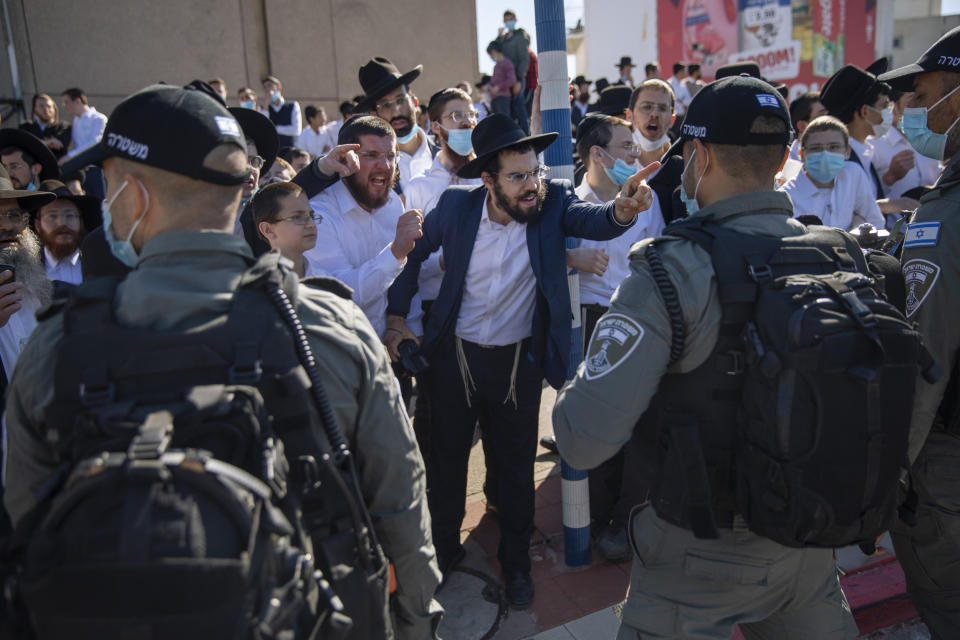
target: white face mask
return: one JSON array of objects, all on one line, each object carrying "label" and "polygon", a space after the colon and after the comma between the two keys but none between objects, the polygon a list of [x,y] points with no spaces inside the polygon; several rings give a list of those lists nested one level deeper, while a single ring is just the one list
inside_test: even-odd
[{"label": "white face mask", "polygon": [[871,123],[875,137],[881,137],[886,134],[892,125],[893,121],[893,106],[891,103],[887,108],[880,110],[873,107],[868,107],[872,110],[881,114],[882,120],[880,124]]},{"label": "white face mask", "polygon": [[665,134],[661,137],[652,141],[647,138],[639,131],[635,130],[632,134],[634,142],[644,151],[651,152],[661,148],[669,141],[669,136]]}]

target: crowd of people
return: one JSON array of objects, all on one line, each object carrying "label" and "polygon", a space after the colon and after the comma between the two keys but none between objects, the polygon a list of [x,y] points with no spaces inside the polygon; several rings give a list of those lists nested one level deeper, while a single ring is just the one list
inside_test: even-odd
[{"label": "crowd of people", "polygon": [[[960,140],[959,74],[939,54],[960,42],[960,31],[950,31],[913,66],[888,72],[885,59],[865,69],[846,64],[817,91],[786,102],[787,88],[763,81],[755,63],[728,64],[707,84],[698,65],[677,62],[666,80],[652,61],[635,82],[631,57],[620,58],[614,83],[577,76],[569,85],[577,180],[553,180],[540,155],[558,136],[541,130],[535,53],[513,10],[505,12],[503,27],[486,49],[495,63],[493,75],[438,90],[422,102],[416,91],[422,66],[402,70],[385,57],[374,57],[356,71],[361,94],[342,103],[333,122],[323,107],[287,100],[277,76],[262,79],[263,101],[251,87],[238,88],[234,107],[224,80],[147,87],[124,100],[107,119],[77,87],[60,93],[65,123],[51,94],[36,94],[28,123],[0,130],[0,354],[4,399],[3,476],[6,528],[19,533],[36,522],[78,462],[73,431],[107,417],[105,408],[142,401],[129,379],[137,369],[103,348],[103,362],[70,362],[59,348],[81,327],[83,301],[108,296],[112,321],[150,335],[187,334],[225,321],[247,282],[272,269],[293,303],[321,371],[311,385],[325,387],[333,408],[320,422],[339,422],[355,461],[359,493],[397,585],[375,618],[384,628],[356,625],[356,637],[434,638],[442,610],[433,596],[466,555],[461,540],[469,454],[479,435],[485,456],[487,509],[500,523],[498,556],[507,601],[516,609],[529,608],[535,597],[529,552],[534,512],[534,467],[543,381],[560,391],[548,446],[590,473],[590,510],[597,551],[611,562],[633,558],[634,570],[619,637],[727,637],[738,624],[747,637],[853,637],[857,631],[839,584],[832,549],[784,545],[752,530],[726,482],[710,465],[722,447],[688,459],[690,443],[668,428],[650,442],[640,440],[642,418],[672,426],[671,403],[688,402],[697,419],[737,420],[728,403],[744,369],[713,358],[742,327],[728,317],[729,289],[717,288],[716,255],[670,230],[710,223],[749,237],[802,238],[818,224],[886,243],[903,261],[902,309],[946,373],[937,384],[918,379],[909,439],[915,500],[913,521],[893,524],[894,540],[914,600],[935,638],[949,638],[957,626],[958,522],[956,379],[954,187]],[[706,456],[712,491],[706,521],[676,507],[651,461],[669,439],[664,459],[697,471],[693,459]],[[277,391],[261,386],[259,347],[237,344],[230,375],[249,358],[270,414],[278,412]],[[690,394],[705,363],[722,369],[733,391]],[[569,383],[572,331],[581,331],[584,363]],[[174,353],[165,373],[196,369],[199,356]],[[185,373],[184,390],[213,382]],[[885,276],[891,304],[899,271]],[[569,270],[579,273],[579,292],[569,290]],[[145,343],[138,359],[161,358]],[[693,482],[680,503],[698,500]],[[293,384],[273,370],[274,387]],[[62,407],[83,407],[83,422]],[[855,259],[842,270],[867,269]]]}]

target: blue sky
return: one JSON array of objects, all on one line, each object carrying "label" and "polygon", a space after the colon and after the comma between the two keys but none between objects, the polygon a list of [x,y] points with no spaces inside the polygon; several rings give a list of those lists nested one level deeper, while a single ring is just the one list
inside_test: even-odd
[{"label": "blue sky", "polygon": [[942,0],[941,9],[941,15],[950,15],[960,13],[960,0]]},{"label": "blue sky", "polygon": [[[537,51],[536,42],[534,0],[477,0],[476,5],[477,9],[478,56],[480,73],[492,73],[493,64],[486,52],[487,44],[496,37],[498,28],[503,26],[502,17],[504,10],[511,9],[518,15],[518,26],[523,28],[530,34],[532,48]],[[567,25],[574,26],[578,20],[583,18],[583,4],[585,0],[563,0]]]}]

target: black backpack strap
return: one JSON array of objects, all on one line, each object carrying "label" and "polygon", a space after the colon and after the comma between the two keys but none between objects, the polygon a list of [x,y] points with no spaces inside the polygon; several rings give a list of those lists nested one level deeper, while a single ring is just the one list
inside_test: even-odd
[{"label": "black backpack strap", "polygon": [[675,363],[682,355],[685,344],[686,332],[681,306],[676,288],[670,279],[667,271],[663,263],[662,256],[656,248],[655,242],[651,242],[646,248],[644,254],[656,284],[664,301],[670,321],[671,329],[670,364]]}]

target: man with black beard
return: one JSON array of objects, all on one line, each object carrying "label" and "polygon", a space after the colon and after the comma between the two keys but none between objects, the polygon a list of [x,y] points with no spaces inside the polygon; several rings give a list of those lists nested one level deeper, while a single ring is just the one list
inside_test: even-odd
[{"label": "man with black beard", "polygon": [[392,350],[404,337],[415,337],[402,320],[411,311],[421,266],[433,252],[443,249],[445,261],[443,281],[425,327],[422,350],[431,365],[428,371],[432,427],[428,455],[428,496],[439,565],[446,576],[465,555],[459,536],[464,510],[467,463],[477,420],[497,462],[496,486],[487,488],[497,501],[501,530],[498,558],[504,573],[507,599],[516,610],[529,607],[534,597],[528,553],[534,513],[533,473],[542,378],[558,389],[566,379],[571,345],[570,299],[566,276],[565,240],[567,236],[604,240],[620,236],[652,202],[652,193],[642,180],[659,165],[655,162],[628,179],[614,202],[596,206],[578,200],[569,181],[548,181],[537,157],[557,136],[556,132],[528,137],[508,115],[494,114],[480,122],[471,135],[477,157],[457,170],[460,178],[482,178],[482,186],[447,188],[424,222],[423,235],[407,258],[407,265],[388,292],[390,325],[387,343]]},{"label": "man with black beard", "polygon": [[311,199],[310,203],[317,217],[317,245],[303,255],[310,261],[313,273],[325,273],[339,279],[353,289],[353,299],[362,309],[382,340],[386,331],[386,291],[406,264],[406,257],[421,234],[422,213],[417,210],[404,211],[404,205],[394,190],[397,161],[397,144],[394,130],[389,123],[375,116],[357,116],[347,121],[339,132],[338,145],[351,145],[357,160],[339,174],[342,179]]},{"label": "man with black beard", "polygon": [[49,279],[76,285],[83,281],[80,245],[88,231],[100,226],[101,220],[101,201],[94,196],[74,195],[62,182],[55,180],[47,180],[40,183],[39,190],[53,193],[57,199],[41,207],[33,218],[33,226],[42,245],[43,264]]},{"label": "man with black beard", "polygon": [[375,57],[359,70],[359,81],[365,95],[359,100],[353,114],[367,113],[378,116],[389,123],[394,130],[398,149],[399,183],[404,192],[410,179],[428,172],[435,152],[430,146],[427,134],[417,123],[419,99],[409,91],[409,86],[422,72],[422,64],[402,75],[395,65],[384,57]]}]

